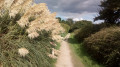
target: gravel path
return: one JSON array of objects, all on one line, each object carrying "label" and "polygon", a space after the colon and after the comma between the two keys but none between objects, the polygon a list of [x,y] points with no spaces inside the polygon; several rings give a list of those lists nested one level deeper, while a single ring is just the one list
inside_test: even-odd
[{"label": "gravel path", "polygon": [[[61,44],[60,51],[60,55],[59,55],[57,60],[56,67],[73,67],[72,59],[71,58],[71,53],[68,43],[65,41],[64,40]],[[68,39],[70,35],[69,33],[65,38]]]}]

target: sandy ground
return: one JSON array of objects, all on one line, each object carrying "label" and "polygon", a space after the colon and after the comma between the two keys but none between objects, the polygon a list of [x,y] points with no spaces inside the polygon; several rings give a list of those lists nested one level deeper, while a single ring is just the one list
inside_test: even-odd
[{"label": "sandy ground", "polygon": [[[68,43],[66,41],[62,41],[60,49],[60,55],[59,55],[57,60],[56,67],[74,67],[72,62],[71,53]],[[65,38],[67,38],[65,39],[69,38],[70,34],[68,34]]]},{"label": "sandy ground", "polygon": [[67,41],[68,37],[69,39],[70,34],[69,34],[65,37],[65,41],[62,41],[60,49],[60,55],[58,57],[57,62],[55,66],[58,67],[85,67],[83,63],[81,62],[79,57],[76,55],[72,49],[72,47],[70,47],[69,43]]}]

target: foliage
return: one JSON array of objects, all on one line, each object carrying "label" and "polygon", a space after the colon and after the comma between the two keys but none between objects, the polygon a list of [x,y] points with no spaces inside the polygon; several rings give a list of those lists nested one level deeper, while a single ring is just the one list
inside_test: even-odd
[{"label": "foliage", "polygon": [[[62,25],[66,24],[64,25],[68,27],[69,26],[70,27],[69,32],[72,32],[72,27],[73,29],[74,22],[72,18],[68,18],[67,20],[63,20],[59,17],[56,18],[60,21],[58,22],[62,24]],[[64,26],[63,25],[63,27],[64,27]]]},{"label": "foliage", "polygon": [[56,17],[56,20],[57,18],[59,22],[62,23],[62,19],[60,17]]},{"label": "foliage", "polygon": [[70,26],[72,26],[73,22],[73,19],[72,18],[68,18],[66,21],[66,23]]},{"label": "foliage", "polygon": [[65,37],[66,36],[70,29],[70,25],[68,25],[68,23],[64,20],[63,20],[59,17],[57,17],[58,20],[62,27],[64,28],[65,32],[60,34],[62,35],[60,36]]},{"label": "foliage", "polygon": [[76,21],[74,25],[73,26],[74,31],[75,29],[79,29],[87,25],[92,24],[92,22],[91,21],[83,20],[81,21]]},{"label": "foliage", "polygon": [[83,39],[88,37],[91,36],[91,34],[93,34],[97,32],[101,29],[104,28],[103,24],[88,24],[84,26],[82,26],[84,27],[80,29],[75,32],[75,37],[79,42],[83,42],[81,41],[85,40]]},{"label": "foliage", "polygon": [[70,27],[69,32],[69,33],[73,32],[77,29],[79,29],[89,24],[93,24],[91,23],[93,22],[85,20],[77,21],[73,21],[73,19],[71,18],[66,19],[68,20],[63,20],[59,17],[56,18],[59,20],[59,24],[60,22],[63,26],[63,28],[65,23],[65,26],[68,25],[67,28],[69,26]]},{"label": "foliage", "polygon": [[66,24],[62,23],[61,24],[61,25],[65,30],[66,33],[68,33],[70,29],[70,26]]},{"label": "foliage", "polygon": [[84,44],[84,49],[85,47],[87,51],[91,57],[92,57],[100,63],[104,64],[106,67],[120,67],[120,63],[119,65],[120,61],[120,28],[118,27],[110,27],[112,28],[107,28],[103,30],[100,30],[102,31],[96,33],[89,37],[85,39]]},{"label": "foliage", "polygon": [[73,32],[72,27],[73,29],[74,22],[72,18],[68,18],[66,21],[66,25],[67,23],[70,27],[69,33]]},{"label": "foliage", "polygon": [[99,10],[99,15],[95,18],[95,22],[97,20],[103,20],[107,23],[114,24],[119,24],[120,22],[119,18],[120,20],[120,0],[105,0],[101,1],[101,6],[100,4],[101,10]]}]

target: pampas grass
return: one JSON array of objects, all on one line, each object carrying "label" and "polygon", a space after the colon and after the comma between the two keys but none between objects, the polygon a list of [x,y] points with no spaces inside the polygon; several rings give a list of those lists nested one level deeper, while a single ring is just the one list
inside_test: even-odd
[{"label": "pampas grass", "polygon": [[34,32],[28,35],[28,37],[32,39],[38,37],[40,35],[36,32]]},{"label": "pampas grass", "polygon": [[[16,22],[23,28],[27,27],[26,32],[28,32],[28,35],[30,38],[36,38],[36,36],[34,37],[30,37],[35,32],[42,31],[40,30],[52,31],[52,36],[54,40],[58,40],[58,38],[54,38],[54,35],[58,35],[62,32],[64,32],[64,30],[61,26],[56,18],[56,13],[51,13],[48,9],[48,8],[45,3],[36,4],[32,1],[34,0],[2,0],[1,3],[1,11],[3,10],[8,10],[10,17],[14,17],[19,13],[24,15],[20,18],[21,19]],[[34,16],[36,18],[32,21],[29,21],[29,18]],[[0,12],[0,14],[1,13],[3,12]],[[2,7],[3,6],[5,7]]]},{"label": "pampas grass", "polygon": [[[48,9],[45,3],[36,4],[32,1],[34,0],[0,0],[0,50],[0,63],[2,63],[3,67],[53,67],[52,64],[52,60],[54,59],[49,58],[47,53],[51,54],[49,53],[51,52],[51,48],[55,48],[56,47],[52,45],[48,42],[55,42],[55,41],[59,42],[63,39],[58,35],[62,32],[64,32],[64,30],[61,26],[56,18],[56,13],[51,13]],[[31,20],[31,17],[33,17],[35,18]],[[26,58],[21,58],[20,56],[24,57]],[[20,48],[23,47],[25,48]]]},{"label": "pampas grass", "polygon": [[30,52],[25,48],[20,48],[19,47],[18,52],[20,55],[20,56],[24,57]]}]

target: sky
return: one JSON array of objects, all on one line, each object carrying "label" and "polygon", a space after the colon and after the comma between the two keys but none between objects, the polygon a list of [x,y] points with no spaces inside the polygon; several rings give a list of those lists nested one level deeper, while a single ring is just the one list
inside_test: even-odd
[{"label": "sky", "polygon": [[[98,14],[98,12],[100,8],[98,5],[100,5],[100,1],[102,0],[35,0],[36,3],[46,3],[48,7],[48,9],[52,12],[56,12],[57,13],[57,17],[61,17],[62,19],[73,18],[74,21],[85,20],[93,21],[93,18],[97,16]],[[96,21],[98,22],[94,22],[94,23],[98,23],[103,21]]]}]

